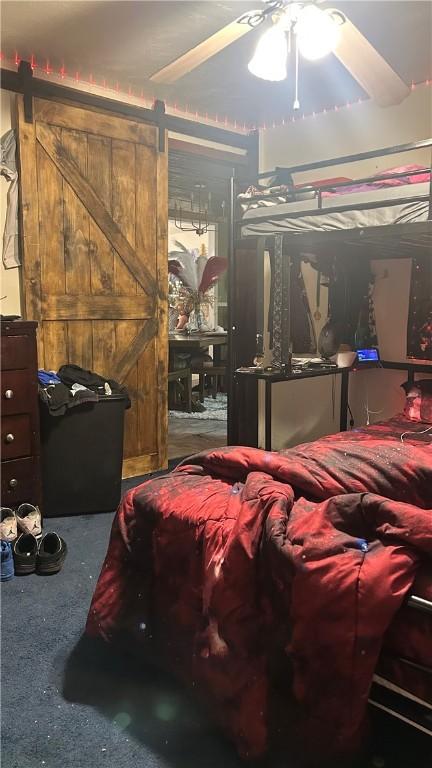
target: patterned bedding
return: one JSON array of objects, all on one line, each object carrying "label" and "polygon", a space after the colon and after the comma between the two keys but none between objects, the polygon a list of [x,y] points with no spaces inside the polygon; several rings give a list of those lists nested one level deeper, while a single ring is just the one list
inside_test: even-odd
[{"label": "patterned bedding", "polygon": [[[294,694],[305,735],[305,746],[321,756],[354,752],[363,739],[368,692],[384,641],[387,649],[396,648],[401,609],[415,579],[432,564],[432,441],[429,434],[419,434],[424,426],[399,417],[369,428],[338,434],[276,454],[252,448],[230,447],[203,453],[188,460],[171,474],[148,481],[126,494],[115,517],[109,547],[89,612],[86,632],[112,643],[128,640],[147,658],[157,658],[195,692],[233,741],[242,757],[257,757],[265,752],[271,727],[271,678],[277,658],[292,665]],[[431,661],[426,642],[412,638],[409,629],[404,629],[403,647],[415,655],[419,649],[428,665]],[[413,631],[430,633],[430,623]]]}]

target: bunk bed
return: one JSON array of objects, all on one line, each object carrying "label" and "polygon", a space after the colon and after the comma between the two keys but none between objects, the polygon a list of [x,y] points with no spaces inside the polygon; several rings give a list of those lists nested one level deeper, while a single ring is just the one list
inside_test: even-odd
[{"label": "bunk bed", "polygon": [[[356,179],[334,178],[314,183],[295,184],[297,174],[324,172],[329,178],[336,166],[399,154],[409,157],[411,153],[432,148],[432,139],[293,167],[280,167],[261,173],[246,190],[238,187],[234,177],[231,182],[230,277],[231,288],[230,354],[231,378],[229,425],[229,442],[258,446],[258,381],[265,381],[265,448],[271,450],[271,383],[331,374],[331,371],[293,372],[291,363],[290,284],[291,254],[320,257],[336,253],[366,260],[375,260],[427,256],[432,260],[432,168],[412,164]],[[371,704],[431,735],[432,700],[431,696],[432,660],[429,653],[427,665],[421,652],[407,638],[416,635],[421,645],[432,647],[432,594],[430,586],[431,564],[429,559],[394,625],[375,674],[369,698]],[[281,297],[276,319],[282,341],[270,367],[265,370],[251,361],[256,355],[259,360],[263,350],[263,296],[260,290],[248,297],[233,293],[239,277],[238,261],[256,260],[262,275],[263,250],[279,253],[279,276],[285,274],[286,286],[285,299]],[[408,382],[414,382],[416,374],[432,372],[432,366],[425,363],[382,361],[381,367],[407,371]],[[349,369],[336,371],[342,374],[340,429],[346,429],[347,417]],[[246,321],[241,309],[245,302],[255,306],[255,328],[249,311]],[[256,419],[250,412],[256,408]],[[249,333],[249,344],[244,342]],[[425,676],[430,686],[424,685]]]}]

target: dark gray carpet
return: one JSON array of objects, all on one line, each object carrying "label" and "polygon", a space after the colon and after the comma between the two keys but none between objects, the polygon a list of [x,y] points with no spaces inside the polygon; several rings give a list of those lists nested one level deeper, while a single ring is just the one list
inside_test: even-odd
[{"label": "dark gray carpet", "polygon": [[[187,768],[238,768],[239,764],[233,749],[211,725],[175,683],[161,674],[136,665],[128,655],[117,657],[98,645],[81,638],[88,608],[106,550],[113,514],[48,519],[44,530],[55,530],[67,541],[69,552],[62,573],[49,577],[29,576],[16,578],[2,586],[2,765],[6,768]],[[382,732],[378,752],[389,754],[385,768],[419,768],[428,765],[426,741],[421,741],[402,725],[380,721]],[[264,762],[268,768],[296,768],[298,763],[291,754],[289,736],[281,733],[285,748]],[[124,489],[137,485],[138,478],[124,482]]]}]

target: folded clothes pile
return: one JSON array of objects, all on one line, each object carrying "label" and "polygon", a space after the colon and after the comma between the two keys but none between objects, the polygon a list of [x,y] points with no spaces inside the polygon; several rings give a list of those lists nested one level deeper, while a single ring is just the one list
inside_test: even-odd
[{"label": "folded clothes pile", "polygon": [[69,409],[84,403],[98,402],[100,396],[109,396],[113,394],[120,394],[124,396],[126,401],[126,408],[130,407],[131,403],[126,389],[113,379],[108,379],[98,374],[75,365],[62,365],[58,372],[48,371],[42,369],[38,371],[39,395],[41,400],[53,416],[62,416]]}]

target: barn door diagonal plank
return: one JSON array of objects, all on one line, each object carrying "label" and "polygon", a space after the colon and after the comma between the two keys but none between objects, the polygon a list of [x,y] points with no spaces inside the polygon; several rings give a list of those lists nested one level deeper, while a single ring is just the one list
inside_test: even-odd
[{"label": "barn door diagonal plank", "polygon": [[157,284],[147,267],[138,259],[134,250],[108,212],[93,188],[82,175],[67,151],[58,140],[53,130],[47,125],[36,123],[36,138],[67,182],[72,188],[87,210],[116,251],[129,270],[148,295],[156,296]]},{"label": "barn door diagonal plank", "polygon": [[128,349],[115,360],[113,366],[113,378],[117,379],[119,382],[123,382],[133,365],[136,364],[138,358],[142,355],[152,338],[157,334],[158,328],[158,323],[157,318],[151,318],[144,323],[142,328],[133,340]]}]

